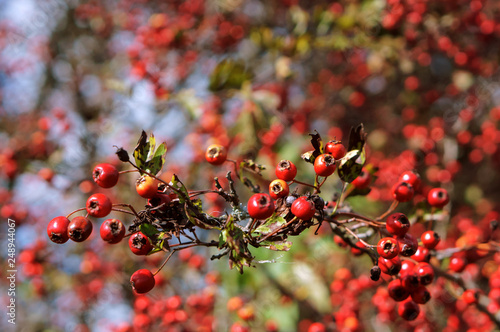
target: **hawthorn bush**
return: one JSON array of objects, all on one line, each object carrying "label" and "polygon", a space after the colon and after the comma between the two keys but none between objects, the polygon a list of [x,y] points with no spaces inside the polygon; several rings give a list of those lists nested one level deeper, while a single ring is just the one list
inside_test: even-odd
[{"label": "hawthorn bush", "polygon": [[[394,0],[382,1],[240,1],[48,0],[5,3],[0,6],[0,129],[0,166],[2,234],[7,234],[7,219],[15,220],[15,255],[7,252],[8,236],[3,246],[2,290],[9,287],[7,262],[16,261],[16,327],[0,319],[0,329],[78,331],[371,331],[398,329],[421,331],[488,331],[500,328],[500,264],[498,224],[500,141],[499,59],[500,21],[495,0],[456,1]],[[7,290],[1,296],[3,305],[9,302]]]}]

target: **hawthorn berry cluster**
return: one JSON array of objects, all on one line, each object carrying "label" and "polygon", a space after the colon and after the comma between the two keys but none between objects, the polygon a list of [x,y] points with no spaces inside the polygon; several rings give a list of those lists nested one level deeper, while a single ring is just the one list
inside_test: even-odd
[{"label": "hawthorn berry cluster", "polygon": [[[326,223],[335,234],[334,241],[341,246],[349,246],[353,255],[367,254],[372,260],[371,278],[375,283],[382,277],[387,283],[387,295],[399,303],[398,314],[404,319],[410,321],[418,317],[421,305],[427,303],[431,297],[428,287],[439,276],[451,277],[430,259],[441,259],[436,248],[440,242],[440,236],[433,230],[434,220],[428,223],[428,229],[418,238],[408,232],[417,220],[395,210],[399,203],[409,202],[416,191],[420,190],[421,180],[417,172],[409,171],[402,173],[393,188],[394,201],[385,213],[375,218],[355,213],[345,200],[350,194],[370,188],[375,170],[365,165],[365,133],[362,125],[351,130],[348,149],[340,141],[332,140],[324,145],[319,134],[311,134],[311,143],[314,149],[301,156],[304,161],[312,165],[315,175],[314,184],[297,180],[298,168],[291,160],[280,160],[275,169],[275,179],[269,180],[268,192],[260,192],[260,188],[242,175],[244,171],[251,171],[262,179],[264,167],[250,160],[236,161],[228,159],[227,149],[221,145],[212,145],[207,148],[205,156],[207,162],[218,167],[226,163],[232,164],[238,179],[254,193],[243,207],[237,194],[231,172],[227,172],[228,188],[224,190],[218,178],[214,179],[216,190],[188,190],[175,174],[169,183],[157,176],[164,164],[166,151],[164,142],[156,150],[154,136],[149,137],[143,132],[133,153],[135,162],[131,161],[128,152],[120,147],[116,154],[122,162],[132,165],[133,169],[119,172],[114,165],[100,164],[94,168],[93,179],[101,188],[111,188],[117,185],[121,173],[139,173],[135,188],[138,195],[146,199],[145,209],[137,212],[131,204],[114,204],[104,193],[95,193],[88,198],[85,208],[75,210],[67,216],[59,216],[51,220],[47,227],[48,236],[54,243],[66,243],[69,239],[80,243],[90,237],[93,228],[90,218],[105,218],[113,211],[125,213],[134,217],[127,229],[121,220],[113,218],[104,220],[99,228],[102,241],[115,245],[127,237],[130,250],[136,255],[150,255],[161,251],[168,255],[156,272],[141,268],[132,274],[130,282],[136,293],[147,293],[155,287],[155,276],[165,265],[175,252],[197,246],[216,247],[220,250],[212,259],[228,256],[231,267],[236,267],[242,274],[244,266],[253,266],[253,257],[249,249],[263,247],[273,250],[288,250],[292,244],[288,237],[301,234],[306,229]],[[199,197],[209,193],[217,194],[227,202],[231,209],[225,216],[215,217],[204,211]],[[441,211],[451,199],[444,188],[432,188],[427,195],[427,201],[432,213]],[[331,202],[321,197],[321,188],[336,171],[342,183],[340,195]],[[217,232],[219,241],[203,241],[198,233],[204,230]],[[477,303],[477,294],[467,289],[463,296],[472,304]],[[84,216],[69,217],[75,213],[84,210],[88,213]],[[449,268],[458,271],[457,264],[452,261]]]}]

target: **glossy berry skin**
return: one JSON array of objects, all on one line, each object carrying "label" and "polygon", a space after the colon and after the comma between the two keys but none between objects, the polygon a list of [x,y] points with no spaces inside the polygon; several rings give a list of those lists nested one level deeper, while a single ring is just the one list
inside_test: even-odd
[{"label": "glossy berry skin", "polygon": [[427,196],[427,200],[429,204],[433,207],[437,208],[441,208],[448,204],[450,198],[448,193],[445,189],[441,188],[434,188],[429,191],[429,192]]},{"label": "glossy berry skin", "polygon": [[287,160],[281,160],[277,165],[275,173],[277,178],[286,181],[292,181],[295,177],[297,173],[297,169],[296,167],[291,161]]},{"label": "glossy berry skin", "polygon": [[93,229],[93,226],[90,220],[86,218],[81,216],[77,216],[71,220],[68,226],[68,235],[70,239],[76,242],[82,242],[86,240],[91,234]]},{"label": "glossy berry skin", "polygon": [[405,235],[397,237],[400,247],[400,253],[402,256],[409,257],[415,254],[418,248],[418,242],[416,238],[410,234],[405,234]]},{"label": "glossy berry skin", "polygon": [[68,227],[70,223],[69,219],[63,216],[58,216],[50,221],[47,227],[47,232],[48,236],[52,242],[60,244],[67,242],[69,238],[68,233]]},{"label": "glossy berry skin", "polygon": [[119,173],[116,167],[110,164],[104,163],[96,165],[93,171],[93,178],[96,184],[103,188],[110,188],[116,185],[118,181],[119,177]]},{"label": "glossy berry skin", "polygon": [[146,293],[150,291],[154,288],[155,284],[155,279],[153,275],[150,270],[144,269],[140,269],[133,273],[130,279],[131,286],[136,293],[142,294]]},{"label": "glossy berry skin", "polygon": [[112,204],[110,200],[106,195],[99,193],[90,196],[86,203],[86,209],[89,214],[90,215],[97,218],[101,218],[106,216],[110,213],[112,208]]},{"label": "glossy berry skin", "polygon": [[325,325],[319,322],[315,322],[311,324],[308,329],[307,332],[325,332],[326,330]]},{"label": "glossy berry skin", "polygon": [[137,255],[147,255],[153,248],[153,246],[149,238],[141,232],[137,232],[130,236],[129,241],[129,246],[132,252]]},{"label": "glossy berry skin", "polygon": [[400,276],[401,282],[404,287],[410,292],[414,290],[420,285],[418,276],[417,275],[415,271],[414,271],[401,275]]},{"label": "glossy berry skin", "polygon": [[403,173],[402,173],[399,178],[399,182],[405,182],[409,184],[416,190],[420,187],[421,181],[420,175],[412,171],[407,171]]},{"label": "glossy berry skin", "polygon": [[477,304],[479,299],[479,291],[476,289],[468,289],[464,291],[462,295],[462,300],[469,305]]},{"label": "glossy berry skin", "polygon": [[331,140],[326,144],[325,149],[325,153],[327,153],[333,156],[335,160],[337,160],[343,158],[346,154],[346,149],[344,145],[339,141]]},{"label": "glossy berry skin", "polygon": [[440,242],[440,238],[438,234],[434,231],[430,230],[425,232],[421,235],[421,240],[424,247],[428,249],[434,249],[438,244]]},{"label": "glossy berry skin", "polygon": [[273,201],[268,194],[258,193],[251,196],[247,204],[248,212],[251,218],[258,219],[266,219],[270,217],[274,212],[275,206]]},{"label": "glossy berry skin", "polygon": [[368,188],[371,182],[371,175],[364,167],[361,172],[351,183],[356,189],[364,189]]},{"label": "glossy berry skin", "polygon": [[395,257],[399,254],[399,244],[397,240],[393,238],[388,237],[380,239],[377,245],[377,251],[380,256],[386,259],[391,259]]},{"label": "glossy berry skin", "polygon": [[401,268],[400,272],[401,276],[408,273],[413,273],[413,270],[416,264],[413,262],[409,260],[403,260],[401,264]]},{"label": "glossy berry skin", "polygon": [[279,179],[275,179],[270,183],[269,188],[269,192],[270,196],[274,199],[282,198],[288,196],[289,192],[289,187],[287,183],[283,180]]},{"label": "glossy berry skin", "polygon": [[420,312],[420,309],[418,304],[413,301],[409,300],[399,304],[398,309],[398,314],[404,319],[408,321],[411,321],[416,319]]},{"label": "glossy berry skin", "polygon": [[429,250],[427,248],[419,246],[415,254],[411,256],[411,258],[418,262],[427,262],[429,261],[431,256]]},{"label": "glossy berry skin", "polygon": [[411,184],[404,182],[400,182],[393,187],[393,198],[399,202],[406,202],[410,201],[413,197],[414,193],[414,190]]},{"label": "glossy berry skin", "polygon": [[453,254],[450,258],[449,266],[448,268],[452,271],[458,273],[463,272],[468,262],[467,261],[466,256],[461,253],[457,253],[459,254]]},{"label": "glossy berry skin", "polygon": [[397,256],[391,259],[386,259],[382,257],[378,257],[378,265],[380,268],[382,273],[389,275],[396,275],[400,272],[402,265],[402,263],[399,257],[400,256]]},{"label": "glossy berry skin", "polygon": [[420,284],[425,286],[431,284],[434,279],[435,274],[434,270],[430,264],[425,262],[422,262],[417,264],[414,268],[414,270],[417,275]]},{"label": "glossy berry skin", "polygon": [[394,279],[388,284],[387,289],[390,297],[396,301],[398,302],[403,301],[409,297],[410,296],[410,292],[404,287],[400,279]]},{"label": "glossy berry skin", "polygon": [[386,220],[386,228],[388,232],[392,234],[397,236],[401,236],[405,235],[408,231],[410,227],[410,223],[407,217],[402,213],[394,213],[390,215],[389,215]]},{"label": "glossy berry skin", "polygon": [[303,196],[295,200],[292,205],[291,210],[292,214],[293,214],[298,218],[304,220],[310,220],[314,215],[316,211],[314,203],[306,198],[307,197]]},{"label": "glossy berry skin", "polygon": [[333,156],[329,154],[322,154],[317,157],[316,158],[314,162],[314,170],[315,172],[318,176],[327,177],[334,173],[334,172],[336,168],[335,160]]},{"label": "glossy berry skin", "polygon": [[136,182],[136,190],[138,194],[142,197],[147,198],[152,198],[158,195],[158,182],[159,181],[154,178],[147,175],[142,175]]},{"label": "glossy berry skin", "polygon": [[205,159],[211,164],[217,166],[223,164],[227,159],[227,152],[224,146],[216,144],[211,144],[207,149],[205,155]]},{"label": "glossy berry skin", "polygon": [[125,227],[121,221],[117,219],[107,219],[101,224],[100,231],[100,235],[103,241],[107,242],[110,244],[115,244],[121,241],[125,234]]},{"label": "glossy berry skin", "polygon": [[411,297],[413,301],[419,304],[424,304],[428,302],[430,300],[431,296],[429,292],[425,286],[420,285],[415,289],[411,292]]}]

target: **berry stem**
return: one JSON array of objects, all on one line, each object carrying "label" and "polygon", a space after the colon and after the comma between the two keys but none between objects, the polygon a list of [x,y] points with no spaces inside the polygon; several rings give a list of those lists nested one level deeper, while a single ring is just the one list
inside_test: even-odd
[{"label": "berry stem", "polygon": [[316,189],[319,189],[316,186],[302,182],[294,179],[295,180],[293,180],[288,184],[290,185],[294,183],[300,184],[306,186]]},{"label": "berry stem", "polygon": [[[141,220],[141,218],[136,211],[133,206],[129,204],[119,203],[118,204],[114,204],[111,206],[117,206],[126,207],[130,209],[132,211],[133,215],[135,215],[137,219]],[[126,213],[129,213],[127,210]],[[122,211],[123,213],[123,210]]]},{"label": "berry stem", "polygon": [[127,170],[119,171],[119,174],[123,174],[127,173],[138,172],[138,170],[136,169],[132,169],[134,170]]},{"label": "berry stem", "polygon": [[399,203],[399,202],[400,201],[394,200],[391,205],[388,209],[388,210],[378,217],[375,219],[378,221],[382,220],[384,218],[395,210]]},{"label": "berry stem", "polygon": [[68,220],[70,216],[77,212],[81,211],[86,210],[85,206],[84,208],[80,208],[76,210],[75,210],[67,215],[66,217]]}]

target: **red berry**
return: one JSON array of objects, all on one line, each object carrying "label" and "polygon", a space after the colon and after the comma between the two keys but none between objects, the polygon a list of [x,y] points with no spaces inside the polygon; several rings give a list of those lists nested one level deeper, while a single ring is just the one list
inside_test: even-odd
[{"label": "red berry", "polygon": [[360,248],[365,248],[365,245],[360,241],[358,241],[355,243],[356,247],[352,246],[350,249],[351,253],[355,256],[361,256],[363,254],[363,250]]},{"label": "red berry", "polygon": [[409,260],[403,260],[401,264],[401,268],[400,272],[401,276],[408,273],[413,273],[413,270],[416,264],[413,262]]},{"label": "red berry", "polygon": [[132,252],[137,255],[147,255],[153,248],[153,246],[149,238],[141,232],[137,232],[130,236],[129,241],[129,246]]},{"label": "red berry", "polygon": [[287,183],[283,180],[279,179],[276,179],[271,182],[269,186],[269,190],[270,196],[274,199],[282,198],[288,196],[289,192],[289,187]]},{"label": "red berry", "polygon": [[477,304],[479,299],[479,291],[476,289],[468,289],[464,291],[462,295],[462,300],[469,305]]},{"label": "red berry", "polygon": [[93,178],[96,184],[103,188],[110,188],[116,185],[119,177],[119,173],[115,166],[106,163],[102,163],[97,165],[94,169],[93,174]]},{"label": "red berry", "polygon": [[386,221],[386,228],[390,233],[394,235],[401,236],[405,235],[408,231],[410,227],[410,223],[407,217],[402,213],[394,213],[389,216],[388,217]]},{"label": "red berry", "polygon": [[333,156],[329,154],[322,154],[317,157],[316,158],[314,162],[314,168],[315,172],[318,176],[327,177],[334,173],[334,172],[336,168],[335,160]]},{"label": "red berry", "polygon": [[292,181],[295,177],[297,173],[297,169],[296,167],[291,161],[287,160],[281,160],[278,164],[275,172],[277,177],[277,178],[281,179],[285,181]]},{"label": "red berry", "polygon": [[227,157],[227,152],[225,148],[221,145],[215,144],[211,144],[207,149],[205,155],[206,160],[211,164],[216,166],[222,164],[226,161]]},{"label": "red berry", "polygon": [[58,216],[50,221],[47,227],[47,233],[51,241],[55,243],[61,244],[67,242],[69,238],[68,233],[68,228],[70,221],[66,217],[62,216]]},{"label": "red berry", "polygon": [[406,202],[410,201],[413,197],[414,193],[414,190],[411,184],[404,182],[400,182],[393,187],[393,198],[399,202]]},{"label": "red berry", "polygon": [[344,157],[346,153],[346,149],[343,144],[339,141],[331,140],[326,144],[325,149],[325,153],[331,154],[334,158],[336,160],[340,159]]},{"label": "red berry", "polygon": [[355,188],[360,189],[364,189],[368,188],[371,182],[371,175],[364,167],[361,172],[351,183]]},{"label": "red berry", "polygon": [[437,245],[439,243],[440,239],[439,235],[434,231],[430,230],[425,232],[421,235],[421,239],[422,243],[426,248],[430,249],[434,249]]},{"label": "red berry", "polygon": [[303,196],[298,198],[293,202],[291,209],[292,214],[293,214],[300,219],[305,220],[310,220],[314,215],[316,211],[314,203],[310,200],[307,199],[307,197]]},{"label": "red berry", "polygon": [[434,188],[429,191],[429,192],[427,196],[428,203],[433,207],[440,208],[444,207],[449,201],[449,197],[448,193],[445,189],[441,188]]},{"label": "red berry", "polygon": [[93,229],[93,226],[90,220],[86,218],[81,216],[77,216],[71,220],[68,226],[68,235],[70,239],[76,242],[82,242],[86,240],[91,234]]},{"label": "red berry", "polygon": [[[147,204],[149,207],[154,208],[158,207],[161,205],[163,205],[162,209],[164,210],[166,206],[170,203],[172,199],[171,198],[168,194],[162,194],[159,194],[156,196],[148,199]],[[153,214],[157,211],[153,210],[151,212]]]},{"label": "red berry", "polygon": [[382,257],[378,257],[378,264],[380,268],[382,273],[389,275],[396,275],[400,272],[402,265],[402,263],[399,257],[400,256],[397,256],[391,259],[386,259]]},{"label": "red berry", "polygon": [[429,251],[428,249],[424,247],[418,246],[417,250],[415,254],[411,256],[411,258],[418,262],[427,262],[429,261],[431,256]]},{"label": "red berry", "polygon": [[89,197],[86,203],[86,209],[89,214],[94,217],[99,218],[107,216],[111,212],[112,204],[110,200],[106,195],[100,193],[96,193]]},{"label": "red berry", "polygon": [[409,300],[399,304],[398,309],[398,314],[404,319],[408,321],[411,321],[416,319],[420,312],[420,309],[418,304],[413,301]]},{"label": "red berry", "polygon": [[414,270],[417,275],[420,284],[426,286],[424,285],[429,285],[434,279],[434,275],[435,275],[433,267],[428,263],[424,262],[422,262],[417,264],[414,268]]},{"label": "red berry", "polygon": [[412,290],[411,295],[412,300],[417,303],[420,304],[424,304],[428,302],[430,300],[431,296],[429,292],[425,286],[419,285],[416,289]]},{"label": "red berry", "polygon": [[101,224],[100,231],[100,235],[103,240],[111,244],[115,244],[121,241],[125,234],[125,227],[121,221],[117,219],[107,219]]},{"label": "red berry", "polygon": [[380,256],[384,258],[389,259],[393,258],[397,256],[399,252],[399,244],[397,240],[393,238],[387,237],[385,238],[380,239],[377,245],[377,251]]},{"label": "red berry", "polygon": [[396,301],[400,302],[406,299],[407,299],[410,294],[410,293],[403,285],[400,279],[394,279],[388,284],[387,289],[390,297]]},{"label": "red berry", "polygon": [[462,253],[456,253],[451,256],[449,264],[449,269],[454,272],[458,273],[463,272],[467,264],[466,256]]},{"label": "red berry", "polygon": [[399,178],[399,182],[405,182],[409,184],[416,190],[418,189],[421,183],[421,180],[420,175],[412,171],[407,171],[403,173],[402,173]]},{"label": "red berry", "polygon": [[137,270],[131,277],[130,282],[132,287],[135,292],[141,294],[146,293],[153,289],[155,285],[155,279],[153,275],[150,270],[144,269]]},{"label": "red berry", "polygon": [[136,185],[136,190],[138,194],[142,197],[147,198],[152,198],[158,195],[158,182],[159,181],[154,178],[147,175],[143,175],[137,180]]},{"label": "red berry", "polygon": [[257,219],[266,219],[270,217],[274,212],[275,207],[272,198],[267,194],[262,193],[258,193],[251,196],[248,202],[247,207],[250,217]]},{"label": "red berry", "polygon": [[403,286],[410,292],[414,290],[420,285],[418,276],[417,275],[415,271],[411,271],[400,275],[400,278]]},{"label": "red berry", "polygon": [[405,234],[405,235],[397,237],[397,239],[400,245],[400,253],[402,256],[409,257],[415,254],[418,248],[418,242],[416,238],[410,234]]},{"label": "red berry", "polygon": [[326,330],[325,325],[319,322],[315,322],[311,324],[308,329],[307,332],[325,332]]}]

